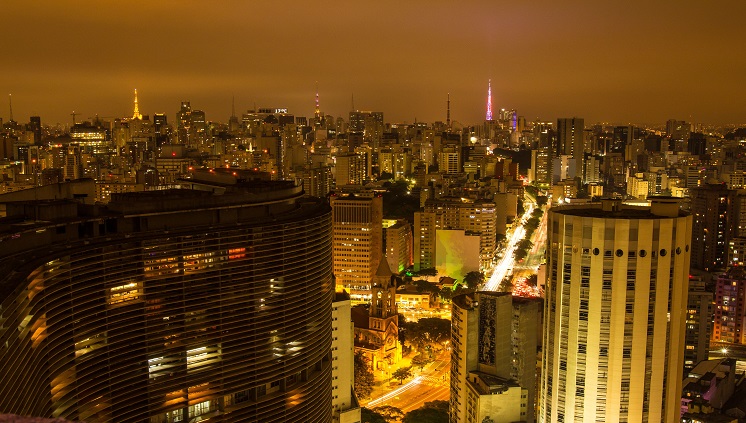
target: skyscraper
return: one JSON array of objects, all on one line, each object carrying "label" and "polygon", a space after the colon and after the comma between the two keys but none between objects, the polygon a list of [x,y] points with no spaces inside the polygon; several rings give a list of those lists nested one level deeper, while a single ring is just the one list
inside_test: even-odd
[{"label": "skyscraper", "polygon": [[[106,206],[87,206],[82,214],[74,201],[34,202],[8,207],[8,218],[2,219],[0,270],[0,411],[89,422],[128,421],[173,422],[197,421],[216,416],[224,422],[331,421],[331,352],[332,333],[331,210],[323,200],[304,198],[301,188],[291,183],[243,182],[227,174],[192,178],[189,184],[203,188],[119,194]],[[30,219],[36,223],[13,230],[13,223]],[[203,189],[209,186],[224,193],[219,196]]]},{"label": "skyscraper", "polygon": [[[713,312],[713,293],[705,291],[705,283],[699,278],[690,276],[689,284],[688,301],[686,321],[686,334],[684,354],[684,376],[696,366],[700,362],[707,359],[709,354],[710,340],[712,332]],[[733,301],[729,298],[726,307]]]},{"label": "skyscraper", "polygon": [[382,256],[382,213],[382,196],[370,195],[331,196],[330,201],[333,212],[333,225],[334,273],[338,290],[344,288],[350,295],[353,303],[370,300],[371,284]]},{"label": "skyscraper", "polygon": [[556,144],[554,154],[555,157],[566,155],[572,156],[577,160],[581,160],[584,149],[584,120],[581,118],[562,118],[558,119],[556,138]]},{"label": "skyscraper", "polygon": [[509,293],[479,292],[459,295],[453,299],[452,324],[451,391],[450,406],[452,423],[480,423],[484,421],[503,422],[534,422],[534,413],[538,335],[539,325],[540,300],[514,297]]},{"label": "skyscraper", "polygon": [[672,198],[653,199],[651,207],[625,206],[614,200],[605,200],[600,204],[552,208],[548,217],[548,272],[544,316],[544,333],[539,421],[543,423],[556,422],[677,422],[679,418],[683,359],[692,217],[679,211],[678,202]]},{"label": "skyscraper", "polygon": [[729,244],[736,234],[737,223],[736,204],[736,190],[728,189],[725,184],[707,184],[700,187],[694,187],[690,189],[691,205],[691,210],[694,217],[694,224],[692,234],[692,251],[691,260],[694,268],[710,271],[725,268],[727,264]]},{"label": "skyscraper", "polygon": [[742,344],[746,343],[746,308],[746,272],[742,266],[732,268],[718,276],[716,283],[714,316],[713,320],[712,341],[718,342]]}]

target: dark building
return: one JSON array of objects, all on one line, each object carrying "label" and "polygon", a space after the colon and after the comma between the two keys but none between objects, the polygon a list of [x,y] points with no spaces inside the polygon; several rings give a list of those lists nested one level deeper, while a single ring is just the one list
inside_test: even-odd
[{"label": "dark building", "polygon": [[556,142],[554,156],[558,157],[562,155],[570,155],[577,159],[584,152],[584,120],[581,118],[560,118],[557,123]]},{"label": "dark building", "polygon": [[206,420],[221,422],[331,422],[331,317],[332,285],[331,209],[324,200],[303,197],[302,189],[290,182],[249,182],[224,174],[190,182],[192,189],[157,191],[114,195],[107,206],[85,205],[69,200],[8,203],[6,217],[0,221],[0,411],[81,421],[178,422]]},{"label": "dark building", "polygon": [[42,129],[41,122],[41,118],[38,116],[31,116],[30,121],[28,125],[28,130],[34,134],[34,145],[40,145],[41,143],[42,134],[41,129]]},{"label": "dark building", "polygon": [[735,203],[737,191],[729,189],[723,184],[708,184],[700,187],[694,187],[690,189],[691,203],[691,211],[694,218],[692,234],[692,246],[691,263],[692,267],[708,271],[713,271],[717,269],[724,269],[727,263],[728,249],[731,240],[734,236],[737,219]]},{"label": "dark building", "polygon": [[712,331],[713,313],[713,293],[705,290],[705,283],[701,279],[689,276],[689,287],[686,323],[685,345],[684,354],[684,378],[700,362],[708,359]]}]

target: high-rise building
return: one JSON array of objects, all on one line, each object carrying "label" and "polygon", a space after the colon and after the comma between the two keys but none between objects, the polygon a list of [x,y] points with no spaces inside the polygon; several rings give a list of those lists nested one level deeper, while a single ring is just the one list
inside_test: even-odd
[{"label": "high-rise building", "polygon": [[192,118],[191,120],[192,109],[189,101],[183,101],[178,112],[176,113],[177,135],[177,139],[178,143],[182,144],[186,144],[189,142],[191,135],[191,126]]},{"label": "high-rise building", "polygon": [[676,199],[666,197],[652,200],[651,207],[626,206],[615,200],[605,200],[598,204],[553,208],[549,211],[547,231],[547,278],[545,296],[542,369],[538,422],[678,422],[679,417],[684,346],[692,217],[680,211]]},{"label": "high-rise building", "polygon": [[694,224],[692,232],[692,250],[691,255],[692,267],[708,271],[726,268],[730,243],[736,232],[737,218],[735,203],[737,191],[729,189],[723,184],[707,184],[700,187],[694,187],[690,189],[691,205],[691,211],[694,218]]},{"label": "high-rise building", "polygon": [[716,281],[714,316],[711,341],[718,342],[742,344],[746,343],[746,289],[746,271],[742,266],[730,268],[727,272],[719,275]]},{"label": "high-rise building", "polygon": [[[384,124],[383,112],[361,111],[358,110],[349,112],[349,133],[355,135],[363,135],[363,141],[376,150],[380,145],[383,134]],[[350,144],[350,150],[359,145],[356,142],[354,146]]]},{"label": "high-rise building", "polygon": [[362,185],[366,177],[365,158],[354,152],[335,155],[334,178],[336,186],[340,187],[346,185]]},{"label": "high-rise building", "polygon": [[540,300],[514,297],[510,293],[479,292],[456,296],[453,300],[452,318],[451,389],[450,403],[451,423],[480,423],[488,420],[497,423],[523,422],[533,423],[535,402],[537,373],[537,347],[540,324]]},{"label": "high-rise building", "polygon": [[72,181],[81,178],[83,174],[83,170],[80,147],[73,145],[69,145],[64,156],[63,175],[63,179]]},{"label": "high-rise building", "polygon": [[684,377],[700,362],[708,359],[713,317],[713,293],[705,291],[705,284],[701,277],[690,276],[689,281],[689,286],[686,322],[686,334],[684,354]]},{"label": "high-rise building", "polygon": [[337,423],[357,423],[361,421],[360,408],[353,389],[354,381],[354,327],[351,315],[351,303],[349,295],[345,292],[337,292],[332,306],[332,357],[332,422]]},{"label": "high-rise building", "polygon": [[33,133],[33,141],[34,145],[41,145],[42,131],[41,120],[40,116],[31,116],[30,121],[28,125],[28,130]]},{"label": "high-rise building", "polygon": [[399,274],[410,267],[412,264],[412,247],[413,243],[412,236],[412,227],[405,219],[400,220],[383,220],[384,233],[385,255],[390,269],[395,273]]},{"label": "high-rise building", "polygon": [[354,303],[369,300],[371,294],[370,289],[371,283],[382,256],[382,196],[370,195],[331,196],[330,201],[333,211],[333,225],[334,271],[338,291],[343,288],[350,293],[351,299]]},{"label": "high-rise building", "polygon": [[[332,273],[331,208],[321,199],[304,198],[300,187],[291,182],[244,182],[225,174],[195,177],[189,183],[203,188],[119,194],[106,206],[81,206],[70,200],[10,204],[0,234],[0,363],[0,411],[89,422],[119,421],[186,422],[217,417],[220,421],[305,422],[331,422]],[[36,223],[13,227],[23,221]],[[206,190],[207,185],[222,195]]]},{"label": "high-rise building", "polygon": [[572,156],[576,159],[582,155],[584,147],[584,120],[581,118],[561,118],[557,120],[556,145],[554,155],[556,157],[567,155]]},{"label": "high-rise building", "polygon": [[465,201],[460,198],[444,197],[439,199],[426,200],[424,210],[420,212],[415,212],[415,222],[414,233],[415,269],[422,269],[435,267],[436,257],[438,253],[436,249],[437,241],[436,230],[457,229],[465,231],[470,235],[478,236],[479,242],[479,251],[478,266],[484,269],[491,265],[495,252],[497,217],[495,203],[481,200],[473,200]]}]

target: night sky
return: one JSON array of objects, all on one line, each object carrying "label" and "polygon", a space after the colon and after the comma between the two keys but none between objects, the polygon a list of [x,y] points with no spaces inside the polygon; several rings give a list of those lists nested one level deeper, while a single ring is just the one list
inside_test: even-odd
[{"label": "night sky", "polygon": [[434,0],[319,1],[191,0],[126,1],[10,0],[0,5],[0,94],[0,118],[8,119],[7,93],[13,95],[14,120],[27,122],[30,115],[41,115],[44,124],[69,123],[73,109],[80,114],[78,121],[94,115],[118,117],[131,116],[133,89],[138,89],[142,113],[166,112],[171,123],[181,100],[189,100],[194,108],[205,110],[208,120],[227,121],[231,111],[231,99],[234,95],[237,114],[254,107],[286,107],[297,116],[313,116],[316,80],[323,113],[346,117],[354,102],[355,109],[383,111],[386,122],[445,121],[447,92],[451,97],[452,119],[467,125],[483,121],[488,79],[492,78],[493,108],[514,108],[529,120],[577,116],[589,122],[656,123],[672,118],[708,123],[746,123],[746,2],[738,0],[708,2],[688,0],[674,2],[573,0],[535,1],[468,0],[463,2]]}]

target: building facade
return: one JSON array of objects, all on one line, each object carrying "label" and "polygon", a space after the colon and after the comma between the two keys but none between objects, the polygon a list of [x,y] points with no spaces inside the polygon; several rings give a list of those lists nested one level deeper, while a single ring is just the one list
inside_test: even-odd
[{"label": "building facade", "polygon": [[537,348],[540,323],[540,300],[514,297],[509,293],[479,292],[471,294],[463,294],[453,298],[452,319],[451,389],[450,403],[451,423],[480,423],[491,420],[496,423],[526,422],[531,423],[535,421],[534,413],[537,372]]},{"label": "building facade", "polygon": [[713,271],[726,268],[730,243],[736,232],[737,224],[736,191],[728,189],[726,185],[718,184],[706,184],[705,186],[690,188],[691,206],[692,214],[694,218],[691,261],[693,267],[707,271]]},{"label": "building facade", "polygon": [[679,418],[687,297],[692,217],[680,212],[675,198],[653,199],[652,207],[632,207],[613,200],[576,207],[570,206],[550,209],[548,220],[548,271],[545,295],[543,356],[538,422],[676,422]]},{"label": "building facade", "polygon": [[696,366],[700,362],[708,359],[710,347],[710,342],[712,331],[713,311],[713,293],[705,290],[705,283],[699,278],[690,275],[689,282],[688,303],[686,321],[686,331],[684,357],[684,376]]},{"label": "building facade", "polygon": [[746,297],[746,271],[741,267],[735,267],[718,276],[716,281],[715,302],[712,335],[712,341],[717,342],[743,344],[746,340],[746,328],[743,323],[746,319],[746,305],[744,301]]},{"label": "building facade", "polygon": [[382,256],[382,230],[382,197],[372,194],[363,196],[356,195],[344,196],[331,196],[330,201],[333,212],[333,232],[334,274],[336,278],[336,284],[339,290],[344,289],[350,294],[353,303],[370,300],[370,285]]},{"label": "building facade", "polygon": [[[332,301],[331,210],[323,200],[302,198],[302,188],[291,183],[248,182],[223,185],[212,180],[204,185],[225,190],[221,196],[202,190],[172,190],[114,195],[108,206],[85,206],[69,200],[8,204],[7,217],[1,220],[0,292],[0,410],[17,414],[85,421],[138,421],[163,422],[210,421],[239,422],[331,421],[331,335]],[[36,223],[23,225],[33,215]]]},{"label": "building facade", "polygon": [[359,423],[361,420],[359,404],[353,390],[354,378],[354,327],[351,315],[351,302],[349,296],[346,292],[336,293],[332,308],[332,418],[334,423]]}]

